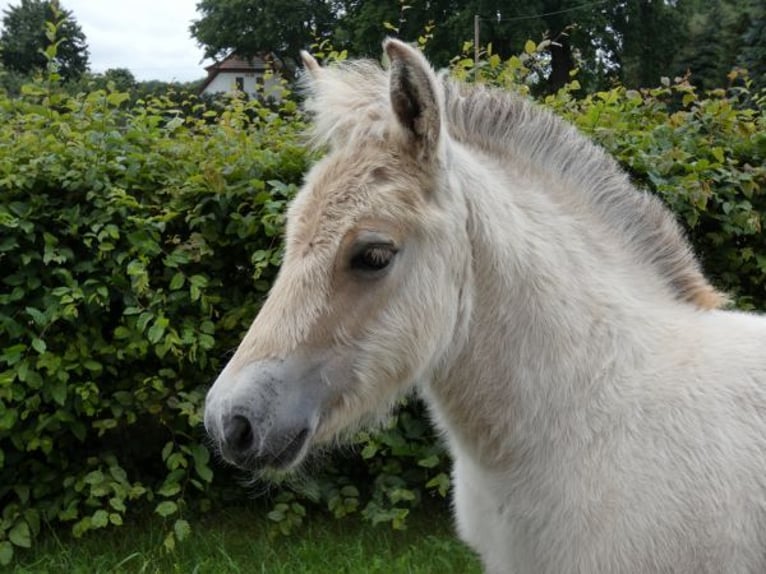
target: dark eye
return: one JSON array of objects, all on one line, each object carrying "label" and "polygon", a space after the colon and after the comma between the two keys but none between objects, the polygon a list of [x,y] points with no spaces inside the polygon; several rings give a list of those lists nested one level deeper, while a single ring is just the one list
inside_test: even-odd
[{"label": "dark eye", "polygon": [[396,249],[391,245],[386,245],[372,244],[361,247],[352,257],[350,261],[350,268],[357,271],[368,272],[373,272],[385,269],[392,261],[396,253]]}]

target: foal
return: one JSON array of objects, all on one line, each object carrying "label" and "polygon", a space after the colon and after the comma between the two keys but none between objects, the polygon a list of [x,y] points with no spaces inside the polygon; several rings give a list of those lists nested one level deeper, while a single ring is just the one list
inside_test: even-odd
[{"label": "foal", "polygon": [[657,200],[634,189],[613,160],[553,115],[511,94],[458,85],[437,77],[420,52],[391,39],[383,45],[391,64],[387,71],[368,61],[323,68],[305,53],[316,142],[330,151],[311,171],[289,210],[284,263],[270,295],[236,353],[209,391],[204,423],[224,458],[247,469],[296,467],[310,449],[390,408],[401,395],[415,386],[422,394],[454,457],[454,505],[459,535],[480,554],[487,573],[766,573],[766,318],[716,310],[725,299],[706,280],[672,216]]}]

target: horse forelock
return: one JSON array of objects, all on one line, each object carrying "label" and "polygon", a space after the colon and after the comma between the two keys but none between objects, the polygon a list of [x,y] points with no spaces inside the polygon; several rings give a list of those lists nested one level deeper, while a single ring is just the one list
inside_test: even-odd
[{"label": "horse forelock", "polygon": [[[445,73],[442,77],[444,96],[443,118],[450,138],[470,148],[474,148],[561,181],[575,207],[586,209],[623,239],[624,244],[637,258],[655,269],[677,298],[705,309],[718,308],[729,301],[707,281],[685,235],[670,211],[657,198],[637,189],[614,159],[571,126],[549,111],[507,91],[463,84],[450,80]],[[365,153],[366,144],[373,141],[385,145],[394,122],[389,95],[388,73],[373,60],[356,60],[324,68],[319,75],[305,85],[308,96],[304,107],[313,117],[311,140],[315,146],[346,147]]]},{"label": "horse forelock", "polygon": [[383,141],[392,116],[388,93],[388,78],[386,72],[373,60],[353,60],[322,68],[321,73],[302,82],[302,90],[307,97],[303,107],[312,117],[312,124],[309,133],[311,143],[314,147],[341,146],[364,140],[371,140]]}]

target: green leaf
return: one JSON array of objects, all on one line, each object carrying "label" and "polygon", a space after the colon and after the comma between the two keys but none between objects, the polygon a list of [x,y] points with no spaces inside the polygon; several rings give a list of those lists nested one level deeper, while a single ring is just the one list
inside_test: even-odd
[{"label": "green leaf", "polygon": [[13,545],[8,541],[2,541],[0,544],[0,566],[6,566],[10,564],[13,558],[14,552]]},{"label": "green leaf", "polygon": [[272,510],[267,514],[267,518],[272,521],[276,522],[280,522],[284,520],[285,518],[285,513],[279,510]]},{"label": "green leaf", "polygon": [[167,122],[166,127],[167,131],[174,131],[183,126],[184,120],[182,117],[176,117]]},{"label": "green leaf", "polygon": [[110,513],[109,515],[109,519],[110,523],[116,526],[120,526],[123,524],[123,520],[121,515],[116,513]]},{"label": "green leaf", "polygon": [[123,92],[114,92],[107,95],[107,100],[109,104],[115,107],[119,107],[119,106],[130,98],[130,94]]},{"label": "green leaf", "polygon": [[418,465],[425,468],[434,468],[439,464],[440,460],[438,455],[434,454],[422,459],[418,460]]},{"label": "green leaf", "polygon": [[449,490],[450,484],[450,480],[449,476],[445,473],[440,473],[425,484],[426,488],[432,489],[435,488],[443,498],[446,496]]},{"label": "green leaf", "polygon": [[98,509],[92,516],[91,523],[93,527],[98,528],[102,528],[107,526],[109,522],[109,513],[102,509]]},{"label": "green leaf", "polygon": [[184,284],[186,280],[185,275],[180,271],[176,273],[172,278],[169,286],[170,290],[177,290],[181,288]]},{"label": "green leaf", "polygon": [[174,514],[178,511],[178,507],[175,501],[163,501],[155,507],[155,512],[163,517],[167,517]]},{"label": "green leaf", "polygon": [[206,482],[210,483],[213,478],[213,472],[208,463],[210,459],[210,454],[203,444],[195,444],[190,449],[194,460],[195,470],[199,477],[203,479]]},{"label": "green leaf", "polygon": [[167,482],[167,480],[157,492],[158,495],[166,497],[170,497],[176,495],[181,491],[181,487],[180,483],[176,482]]},{"label": "green leaf", "polygon": [[125,513],[126,509],[123,499],[115,497],[109,498],[109,503],[111,507],[119,512]]},{"label": "green leaf", "polygon": [[77,500],[72,500],[69,504],[67,508],[59,512],[57,516],[62,521],[68,521],[76,519],[79,515],[79,511],[77,505]]},{"label": "green leaf", "polygon": [[6,408],[4,412],[0,412],[0,430],[5,431],[9,430],[13,428],[18,418],[18,413],[17,409]]},{"label": "green leaf", "polygon": [[147,336],[150,342],[154,344],[158,343],[164,334],[166,329],[169,324],[169,320],[165,317],[158,317],[152,326],[149,330]]},{"label": "green leaf", "polygon": [[44,354],[47,349],[47,346],[44,340],[38,338],[33,339],[31,344],[32,348],[40,354]]},{"label": "green leaf", "polygon": [[13,526],[8,534],[9,540],[16,546],[27,548],[31,548],[31,533],[28,524],[23,520],[18,522]]},{"label": "green leaf", "polygon": [[164,446],[161,452],[161,456],[163,461],[166,461],[172,452],[174,447],[174,443],[172,441],[168,441]]},{"label": "green leaf", "polygon": [[174,533],[172,531],[168,533],[163,542],[163,545],[168,552],[171,552],[175,550],[175,538]]},{"label": "green leaf", "polygon": [[93,485],[99,484],[104,481],[104,475],[102,471],[98,470],[94,470],[89,473],[85,476],[84,481],[86,484]]},{"label": "green leaf", "polygon": [[60,381],[52,381],[49,385],[50,394],[53,399],[59,406],[63,406],[66,402],[67,392],[67,383],[64,381]]},{"label": "green leaf", "polygon": [[361,454],[362,458],[366,460],[373,458],[378,451],[379,448],[377,444],[373,443],[369,443],[362,449]]},{"label": "green leaf", "polygon": [[711,147],[711,152],[714,157],[719,163],[723,163],[725,158],[724,154],[724,150],[720,147],[713,147],[712,149]]},{"label": "green leaf", "polygon": [[95,372],[93,373],[98,373],[102,372],[103,368],[99,362],[92,359],[87,359],[83,362],[83,366],[90,371]]},{"label": "green leaf", "polygon": [[187,520],[181,519],[177,519],[174,524],[174,532],[176,537],[179,542],[181,542],[186,539],[191,532],[191,528]]}]

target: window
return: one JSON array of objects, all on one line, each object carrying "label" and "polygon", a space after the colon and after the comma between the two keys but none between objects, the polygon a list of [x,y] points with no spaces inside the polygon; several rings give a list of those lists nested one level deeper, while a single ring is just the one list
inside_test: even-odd
[{"label": "window", "polygon": [[236,89],[241,92],[244,92],[244,77],[236,77],[235,79]]}]

